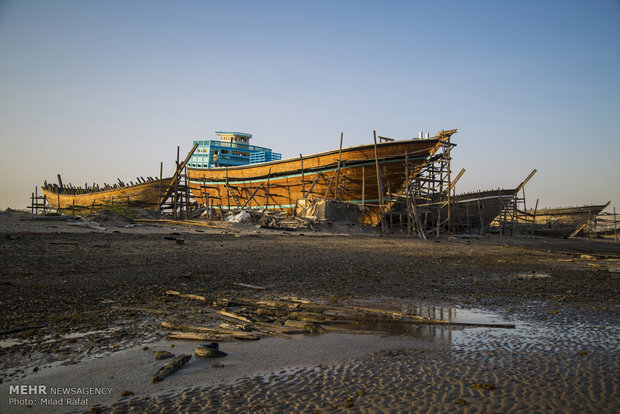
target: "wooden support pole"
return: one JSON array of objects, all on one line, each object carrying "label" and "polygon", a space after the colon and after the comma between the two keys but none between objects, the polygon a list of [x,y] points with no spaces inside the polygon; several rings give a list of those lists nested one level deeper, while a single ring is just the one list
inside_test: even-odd
[{"label": "wooden support pole", "polygon": [[362,227],[366,226],[365,225],[365,183],[365,167],[366,166],[362,165]]},{"label": "wooden support pole", "polygon": [[[452,222],[451,215],[452,206],[451,199],[451,190],[450,192],[451,186],[451,155],[450,153],[451,149],[450,140],[449,136],[446,142],[447,162],[447,176],[448,184],[447,182],[448,192],[448,215],[447,219],[448,227],[448,236],[451,236],[452,229],[451,222]],[[442,137],[445,136],[445,132],[446,131],[442,130]]]},{"label": "wooden support pole", "polygon": [[338,200],[342,200],[344,198],[345,188],[346,190],[347,177],[343,175],[342,178]]},{"label": "wooden support pole", "polygon": [[527,183],[535,174],[537,171],[537,169],[534,169],[522,183],[516,188],[515,193],[515,194],[519,192]]},{"label": "wooden support pole", "polygon": [[381,179],[381,175],[379,167],[378,156],[377,143],[376,132],[377,131],[373,130],[374,144],[375,162],[377,181],[377,185],[379,204],[379,212],[382,231],[384,233],[386,232],[384,219],[383,214],[383,200]]},{"label": "wooden support pole", "polygon": [[[163,196],[159,201],[160,207],[171,196],[175,189],[175,182],[178,182],[179,175],[180,173],[179,168],[177,168],[173,177],[172,176],[172,181],[169,187],[164,191]],[[183,162],[180,166],[182,170],[189,161],[190,158],[199,145],[197,142],[190,151]]]},{"label": "wooden support pole", "polygon": [[300,152],[301,170],[302,188],[302,194],[305,194],[305,180],[304,171],[303,156]]},{"label": "wooden support pole", "polygon": [[181,172],[179,168],[179,154],[180,148],[181,147],[177,146],[176,167],[175,179],[174,184],[173,207],[173,218],[177,218],[178,198],[179,195],[178,190],[178,186]]},{"label": "wooden support pole", "polygon": [[[160,162],[160,178],[158,186],[158,200],[161,200],[162,198],[162,190],[163,170],[163,162],[164,161]],[[161,204],[158,203],[158,212],[162,213],[161,212]]]},{"label": "wooden support pole", "polygon": [[243,205],[241,208],[242,209],[244,209],[251,201],[254,197],[255,195],[258,191],[260,189],[263,187],[263,184],[261,184],[255,189],[251,195]]},{"label": "wooden support pole", "polygon": [[324,198],[327,199],[332,185],[335,177],[335,173],[331,178],[328,185],[325,193]]},{"label": "wooden support pole", "polygon": [[185,219],[189,219],[190,206],[189,201],[189,181],[187,175],[187,170],[185,165],[184,167],[185,187]]},{"label": "wooden support pole", "polygon": [[270,180],[271,168],[270,166],[267,178],[267,184],[265,202],[265,210],[267,210],[268,209],[270,193]]},{"label": "wooden support pole", "polygon": [[341,156],[343,140],[343,132],[341,132],[340,141],[339,151],[337,168],[336,173],[336,179],[335,196],[336,200],[338,197],[339,181],[339,177],[341,162]]},{"label": "wooden support pole", "polygon": [[228,166],[226,165],[225,167],[226,181],[225,183],[227,198],[228,211],[230,211],[230,200],[229,181],[228,170]]},{"label": "wooden support pole", "polygon": [[405,194],[406,196],[405,200],[406,204],[407,220],[407,235],[410,236],[411,234],[411,202],[410,204],[411,196],[411,181],[409,177],[408,159],[408,155],[409,154],[405,153]]},{"label": "wooden support pole", "polygon": [[317,183],[321,177],[321,173],[318,173],[316,178],[311,185],[308,191],[304,196],[304,198],[307,198],[312,191],[314,187]]},{"label": "wooden support pole", "polygon": [[393,229],[393,212],[391,206],[392,208],[392,199],[391,184],[389,180],[387,180],[388,194],[388,202],[386,207],[386,211],[389,216],[389,228],[391,232]]},{"label": "wooden support pole", "polygon": [[466,168],[462,168],[458,175],[455,178],[448,187],[447,191],[452,191],[454,188],[456,184],[460,179],[466,170],[464,169]]},{"label": "wooden support pole", "polygon": [[537,210],[539,200],[537,198],[535,205],[534,213],[532,217],[531,236],[532,240],[534,237],[535,222],[536,218]]},{"label": "wooden support pole", "polygon": [[[480,234],[483,235],[484,233],[484,226],[483,211],[483,207],[481,202],[479,198],[477,201],[479,213],[480,225]],[[501,234],[501,229],[500,231],[500,236]],[[503,228],[503,223],[502,226]]]}]

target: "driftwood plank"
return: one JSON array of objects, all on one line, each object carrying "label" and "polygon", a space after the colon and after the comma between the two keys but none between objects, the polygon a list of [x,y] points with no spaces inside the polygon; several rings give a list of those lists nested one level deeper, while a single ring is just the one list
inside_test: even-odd
[{"label": "driftwood plank", "polygon": [[183,294],[179,292],[171,290],[164,292],[168,295],[183,297],[185,298],[199,300],[205,302],[206,300],[207,299],[203,296],[191,294]]},{"label": "driftwood plank", "polygon": [[218,342],[219,341],[250,340],[256,340],[260,339],[260,335],[245,332],[235,333],[218,333],[196,332],[188,332],[172,331],[167,334],[168,338],[208,341]]},{"label": "driftwood plank", "polygon": [[251,320],[235,313],[222,310],[218,311],[217,312],[217,313],[223,316],[243,321],[249,323],[254,323]]},{"label": "driftwood plank", "polygon": [[176,357],[164,365],[153,375],[152,380],[154,382],[158,382],[175,372],[182,367],[191,359],[191,355],[181,355]]},{"label": "driftwood plank", "polygon": [[224,341],[227,339],[224,335],[212,333],[200,332],[188,332],[176,331],[172,331],[167,333],[167,338],[182,339],[194,340],[209,341],[213,341],[215,342],[220,341]]},{"label": "driftwood plank", "polygon": [[178,331],[193,332],[201,332],[214,334],[219,335],[238,335],[242,336],[244,335],[248,335],[248,333],[244,331],[232,329],[226,329],[224,328],[220,329],[207,327],[187,325],[176,325],[165,321],[161,323],[162,327]]}]

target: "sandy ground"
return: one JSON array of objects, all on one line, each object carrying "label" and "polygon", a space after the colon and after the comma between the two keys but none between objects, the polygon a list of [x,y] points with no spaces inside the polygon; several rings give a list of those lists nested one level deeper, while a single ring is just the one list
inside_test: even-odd
[{"label": "sandy ground", "polygon": [[[384,237],[342,225],[324,233],[278,231],[215,222],[207,226],[161,225],[41,219],[14,213],[0,215],[0,332],[0,412],[337,412],[345,410],[353,412],[618,412],[620,376],[618,302],[620,283],[620,244],[611,241],[482,237],[460,237],[423,241],[397,234]],[[477,319],[475,309],[482,318],[515,323],[518,329],[432,328],[386,336],[335,334],[223,344],[229,350],[220,367],[194,356],[186,366],[155,387],[147,381],[159,364],[149,352],[159,347],[190,354],[195,343],[165,340],[160,324],[163,317],[194,324],[204,323],[205,305],[164,295],[168,289],[205,296],[209,300],[234,295],[272,298],[288,294],[324,303],[360,302],[436,314],[444,311],[451,316]],[[53,405],[39,395],[11,393],[11,385],[44,385],[48,387],[99,387],[111,390],[107,395],[90,395],[87,403]],[[259,291],[239,286],[239,282],[266,288]]]}]

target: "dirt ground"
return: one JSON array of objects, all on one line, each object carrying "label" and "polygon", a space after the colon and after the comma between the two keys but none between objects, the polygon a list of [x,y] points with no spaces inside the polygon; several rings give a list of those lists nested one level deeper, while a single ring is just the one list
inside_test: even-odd
[{"label": "dirt ground", "polygon": [[[164,293],[168,289],[204,296],[209,300],[226,295],[287,295],[333,302],[350,299],[395,298],[422,303],[454,307],[486,309],[504,315],[518,314],[521,319],[544,321],[557,316],[553,309],[570,310],[570,314],[585,314],[592,324],[601,325],[617,319],[620,290],[620,242],[586,239],[510,238],[471,236],[443,237],[426,241],[400,234],[381,236],[372,231],[326,232],[321,233],[266,230],[247,225],[212,223],[212,227],[165,225],[108,226],[104,229],[62,221],[29,221],[27,215],[0,214],[0,340],[15,340],[15,345],[0,348],[0,374],[5,382],[19,377],[21,367],[74,358],[79,355],[106,350],[113,351],[144,337],[161,335],[159,328],[152,320],[155,311],[173,312],[177,318],[192,321],[199,316],[193,301],[172,301]],[[71,333],[102,331],[111,328],[115,331],[91,336],[88,341],[64,339]],[[244,287],[238,283],[265,287],[260,291]]]}]

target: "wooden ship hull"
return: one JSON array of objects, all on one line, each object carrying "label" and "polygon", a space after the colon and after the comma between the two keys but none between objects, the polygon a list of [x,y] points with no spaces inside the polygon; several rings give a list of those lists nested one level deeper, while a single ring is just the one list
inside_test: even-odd
[{"label": "wooden ship hull", "polygon": [[451,197],[452,209],[451,208],[452,227],[455,232],[479,232],[483,233],[487,231],[493,221],[515,196],[517,189],[501,189],[459,194]]},{"label": "wooden ship hull", "polygon": [[601,205],[592,205],[577,207],[555,208],[532,210],[527,210],[527,214],[534,222],[535,233],[543,235],[565,237],[570,237],[575,235],[584,228],[611,203]]},{"label": "wooden ship hull", "polygon": [[173,178],[155,179],[149,179],[137,184],[127,185],[121,182],[117,184],[100,189],[92,188],[85,189],[68,186],[46,184],[42,189],[48,203],[55,209],[68,212],[82,214],[102,209],[114,205],[119,205],[149,209],[158,209],[162,196],[173,182]]},{"label": "wooden ship hull", "polygon": [[[493,190],[451,195],[449,202],[446,194],[434,194],[426,198],[416,198],[415,204],[420,222],[420,226],[429,232],[436,228],[439,222],[447,226],[448,214],[450,212],[450,227],[452,232],[459,233],[486,233],[493,221],[510,202],[516,193],[516,189],[498,189]],[[406,208],[404,202],[399,207],[402,211]]]},{"label": "wooden ship hull", "polygon": [[[264,163],[230,167],[221,167],[205,169],[186,167],[186,172],[193,197],[200,205],[228,210],[235,209],[269,209],[294,211],[298,199],[332,198],[366,207],[365,220],[372,225],[380,221],[381,210],[389,208],[388,197],[389,193],[396,194],[404,189],[407,162],[410,176],[415,175],[431,158],[456,130],[441,132],[431,139],[392,141],[333,150],[312,155]],[[381,192],[377,182],[381,181]]]}]

